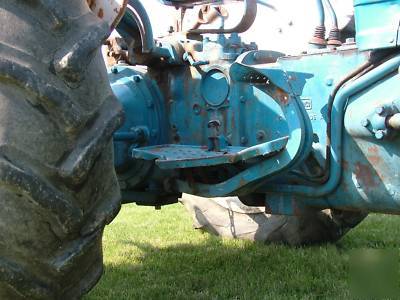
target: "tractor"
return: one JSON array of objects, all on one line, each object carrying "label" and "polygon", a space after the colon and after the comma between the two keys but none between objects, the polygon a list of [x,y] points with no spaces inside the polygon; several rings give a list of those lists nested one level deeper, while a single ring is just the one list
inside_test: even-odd
[{"label": "tractor", "polygon": [[[400,73],[400,0],[353,0],[350,14],[340,14],[335,0],[295,1],[252,0],[230,1],[190,0],[159,0],[157,9],[174,18],[163,34],[154,34],[158,21],[151,20],[144,0],[0,0],[0,7],[0,188],[0,299],[76,299],[88,292],[102,276],[102,236],[104,228],[118,213],[122,203],[160,207],[182,201],[192,215],[197,226],[222,236],[240,237],[294,245],[337,241],[370,213],[400,214]],[[310,33],[291,21],[292,35],[280,27],[270,38],[267,33],[273,21],[286,17],[292,7],[292,13],[314,22]],[[256,41],[246,41],[246,34],[257,32]],[[264,9],[270,11],[268,17],[260,13]],[[305,36],[305,45],[296,41]],[[312,9],[316,17],[307,16]]]}]

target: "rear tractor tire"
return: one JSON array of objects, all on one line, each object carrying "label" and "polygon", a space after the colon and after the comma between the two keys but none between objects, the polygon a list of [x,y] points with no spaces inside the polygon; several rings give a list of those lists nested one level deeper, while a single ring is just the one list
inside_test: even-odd
[{"label": "rear tractor tire", "polygon": [[243,239],[263,242],[268,243],[283,243],[293,246],[306,245],[338,241],[342,237],[351,229],[360,223],[367,216],[364,213],[327,210],[311,212],[305,215],[299,216],[292,216],[272,215],[265,213],[265,208],[259,207],[250,207],[243,204],[238,197],[214,198],[205,198],[184,194],[180,200],[192,217],[194,228],[219,236],[227,238]]},{"label": "rear tractor tire", "polygon": [[110,32],[109,26],[92,14],[85,0],[56,1],[50,0],[5,0],[0,3],[0,218],[0,299],[78,299],[95,284],[102,274],[102,235],[104,227],[113,219],[120,209],[120,192],[113,165],[112,135],[122,121],[121,109],[109,86],[104,64],[99,48]]}]

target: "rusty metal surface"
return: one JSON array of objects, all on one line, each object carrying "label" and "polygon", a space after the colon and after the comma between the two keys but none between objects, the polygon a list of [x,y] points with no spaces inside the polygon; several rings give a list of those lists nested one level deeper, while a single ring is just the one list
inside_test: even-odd
[{"label": "rusty metal surface", "polygon": [[223,28],[209,29],[193,29],[189,30],[189,33],[194,34],[211,34],[209,33],[215,34],[219,33],[223,34],[232,33],[242,33],[246,31],[251,27],[254,22],[257,15],[257,0],[244,0],[245,11],[241,19],[237,25],[232,28],[227,29]]},{"label": "rusty metal surface", "polygon": [[109,24],[111,29],[114,29],[123,16],[125,10],[129,0],[86,0],[91,10],[101,19],[105,21]]},{"label": "rusty metal surface", "polygon": [[[387,99],[381,95],[389,94],[381,91],[368,107],[359,102],[354,110],[350,110],[349,98],[370,88],[375,80],[383,79],[381,71],[387,76],[398,68],[397,62],[383,63],[382,71],[378,65],[382,60],[370,62],[370,52],[360,52],[351,40],[340,47],[309,50],[296,56],[269,55],[268,51],[248,51],[256,49],[245,43],[236,35],[214,40],[198,34],[230,32],[231,29],[198,29],[200,24],[210,23],[217,18],[222,18],[224,14],[206,5],[201,11],[200,18],[191,33],[170,31],[168,37],[150,40],[151,50],[132,52],[136,60],[128,60],[133,64],[144,62],[149,68],[146,77],[158,85],[166,115],[165,136],[166,143],[151,144],[130,151],[130,159],[154,161],[155,167],[165,172],[163,176],[170,176],[176,191],[195,193],[206,196],[221,196],[236,193],[240,195],[254,191],[268,193],[271,200],[277,203],[284,199],[289,203],[288,208],[296,213],[302,210],[301,205],[392,212],[398,212],[400,197],[395,183],[399,175],[394,165],[399,165],[396,140],[400,117],[394,113],[386,114]],[[232,147],[249,148],[283,137],[290,136],[285,149],[273,157],[251,156],[252,161],[248,163],[238,159],[214,154]],[[247,9],[240,24],[232,30],[239,31],[252,24],[254,11],[251,6],[255,1],[245,1]],[[222,164],[233,164],[224,169],[226,176],[217,176],[210,182],[199,177],[207,177],[207,168]],[[325,30],[321,25],[316,31],[315,37],[326,43]],[[142,105],[149,102],[148,95],[139,95]],[[347,109],[351,124],[342,125]],[[188,175],[186,168],[204,168]],[[118,91],[124,88],[117,81],[113,83]],[[143,111],[155,110],[150,103]],[[331,41],[338,37],[335,32],[331,32]],[[165,170],[176,171],[173,178]],[[143,38],[143,33],[138,26],[137,32]],[[151,60],[139,60],[145,56]],[[139,40],[137,33],[133,40]],[[135,24],[140,21],[133,18]]]},{"label": "rusty metal surface", "polygon": [[203,5],[199,11],[198,16],[196,23],[192,26],[191,30],[199,28],[202,25],[206,24],[210,24],[220,17],[221,18],[228,18],[229,14],[227,10],[226,10],[224,6],[219,6]]},{"label": "rusty metal surface", "polygon": [[248,148],[244,147],[237,147],[227,146],[224,151],[209,151],[206,146],[176,145],[172,144],[168,145],[153,146],[140,148],[132,150],[132,155],[134,159],[156,160],[156,165],[163,169],[188,168],[218,165],[241,162],[245,162],[248,160],[258,157],[267,157],[280,151],[286,146],[288,138],[284,137],[276,140],[253,146]]}]

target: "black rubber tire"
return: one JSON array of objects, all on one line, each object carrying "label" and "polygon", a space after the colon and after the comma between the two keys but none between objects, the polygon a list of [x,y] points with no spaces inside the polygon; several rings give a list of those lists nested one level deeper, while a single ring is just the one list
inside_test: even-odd
[{"label": "black rubber tire", "polygon": [[269,243],[282,243],[294,246],[317,244],[329,242],[336,242],[341,238],[351,229],[360,223],[368,214],[359,212],[351,212],[327,210],[321,211],[311,211],[304,215],[300,216],[292,216],[272,215],[265,213],[265,208],[257,207],[249,207],[240,202],[239,198],[235,197],[219,198],[205,198],[184,194],[181,200],[185,207],[192,217],[194,228],[202,230],[221,237],[243,239],[259,241]]},{"label": "black rubber tire", "polygon": [[121,108],[110,89],[104,64],[99,48],[109,34],[109,27],[90,12],[85,0],[58,1],[54,0],[2,0],[0,4],[0,221],[0,299],[76,299],[88,291],[98,280],[102,273],[102,235],[104,226],[112,220],[120,209],[120,192],[113,165],[112,134],[122,122]]}]

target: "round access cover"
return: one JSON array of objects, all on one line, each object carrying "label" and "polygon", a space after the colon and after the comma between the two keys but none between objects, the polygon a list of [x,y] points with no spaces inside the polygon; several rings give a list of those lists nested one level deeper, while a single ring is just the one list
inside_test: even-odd
[{"label": "round access cover", "polygon": [[229,82],[225,74],[221,71],[217,69],[211,70],[203,77],[201,87],[201,92],[203,97],[208,104],[214,106],[219,106],[225,101],[228,96],[229,92]]}]

